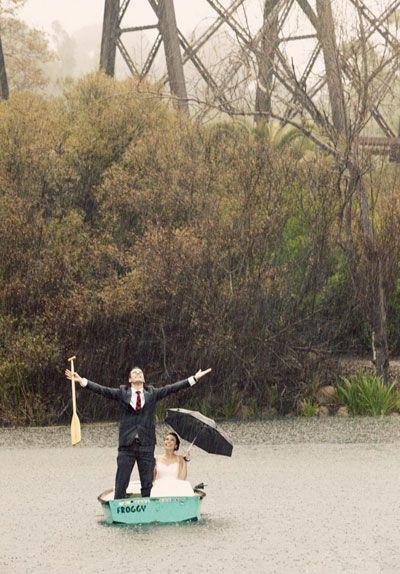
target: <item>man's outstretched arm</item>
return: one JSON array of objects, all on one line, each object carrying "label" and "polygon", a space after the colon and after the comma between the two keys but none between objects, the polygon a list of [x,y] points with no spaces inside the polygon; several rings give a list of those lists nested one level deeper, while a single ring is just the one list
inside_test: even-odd
[{"label": "man's outstretched arm", "polygon": [[166,397],[171,394],[192,386],[201,378],[205,375],[211,372],[211,368],[202,371],[201,369],[194,375],[185,380],[156,389],[156,401],[160,400]]},{"label": "man's outstretched arm", "polygon": [[120,398],[121,393],[120,389],[106,387],[93,382],[85,378],[80,376],[77,372],[72,373],[68,368],[65,372],[68,379],[77,381],[82,387],[85,387],[95,393],[110,399],[116,400]]}]

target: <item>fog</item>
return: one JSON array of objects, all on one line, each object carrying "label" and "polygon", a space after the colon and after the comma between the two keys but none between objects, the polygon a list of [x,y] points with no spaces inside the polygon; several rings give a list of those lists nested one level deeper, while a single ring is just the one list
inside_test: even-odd
[{"label": "fog", "polygon": [[[53,64],[50,74],[53,83],[59,77],[79,77],[90,71],[98,69],[104,4],[104,0],[28,0],[19,15],[30,25],[40,29],[47,33],[51,45],[58,56],[58,64]],[[203,32],[218,16],[206,0],[174,0],[177,22],[180,29],[189,41]],[[200,55],[204,63],[211,69],[219,62],[223,62],[227,55],[238,49],[238,44],[231,29],[225,24],[202,49]],[[156,30],[124,34],[122,39],[130,55],[140,69],[143,65],[156,37]],[[156,23],[156,17],[147,0],[132,0],[121,24],[122,28]],[[245,0],[242,7],[236,11],[235,18],[254,35],[261,25],[264,0]],[[288,38],[315,32],[298,5],[294,5],[282,31],[284,37]],[[315,40],[307,40],[300,42],[291,42],[284,44],[288,58],[295,66],[300,75],[305,66],[315,44]],[[341,37],[345,36],[355,24],[355,12],[349,0],[341,0],[333,4]],[[165,72],[165,58],[162,50],[160,50],[148,76],[150,80],[158,80]],[[191,85],[196,86],[198,74],[190,63],[184,67],[189,91]],[[129,71],[121,56],[117,53],[116,68],[116,76],[122,78],[129,75]],[[365,4],[378,15],[386,6],[386,0],[365,0]],[[318,57],[313,74],[320,74],[324,69],[322,57]],[[223,5],[228,6],[230,2],[224,0]]]},{"label": "fog", "polygon": [[[31,25],[47,31],[51,31],[52,24],[56,19],[70,35],[82,28],[89,26],[100,26],[103,18],[104,0],[28,0],[25,6],[21,11],[21,16]],[[215,18],[215,13],[205,0],[195,0],[191,2],[187,0],[175,0],[175,6],[179,24],[183,30],[192,31],[203,19]],[[132,25],[138,25],[145,22],[150,23],[155,20],[153,11],[146,0],[134,0],[128,8],[125,18]],[[257,7],[262,3],[258,0],[254,3]]]}]

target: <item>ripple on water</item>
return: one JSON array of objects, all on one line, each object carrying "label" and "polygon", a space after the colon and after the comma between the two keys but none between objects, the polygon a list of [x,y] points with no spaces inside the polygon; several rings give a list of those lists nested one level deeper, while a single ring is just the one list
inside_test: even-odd
[{"label": "ripple on water", "polygon": [[[112,485],[114,479],[117,438],[117,424],[82,425],[82,443],[76,448],[69,447],[69,427],[55,427],[48,429],[0,429],[0,483],[3,488],[0,547],[0,574],[39,573],[63,574],[73,572],[104,574],[134,570],[167,574],[219,572],[226,573],[268,572],[353,573],[399,571],[400,557],[398,538],[400,515],[397,502],[400,498],[399,419],[389,417],[384,419],[281,419],[262,421],[222,423],[221,427],[233,438],[234,449],[232,458],[211,456],[194,447],[188,475],[192,483],[205,482],[207,495],[202,504],[202,518],[198,523],[137,527],[107,525],[103,522],[97,495]],[[160,437],[166,428],[159,424],[157,431]]]},{"label": "ripple on water", "polygon": [[[249,445],[266,444],[314,443],[392,443],[400,440],[400,417],[361,417],[339,418],[335,417],[319,418],[286,417],[265,420],[220,422],[219,426],[227,433],[235,444],[245,444]],[[36,427],[0,428],[0,448],[29,448],[70,447],[69,425],[56,427]],[[118,423],[97,423],[93,424],[82,424],[82,443],[75,448],[81,448],[89,446],[98,447],[115,447],[118,442]],[[169,426],[163,424],[157,424],[157,437],[158,443]]]}]

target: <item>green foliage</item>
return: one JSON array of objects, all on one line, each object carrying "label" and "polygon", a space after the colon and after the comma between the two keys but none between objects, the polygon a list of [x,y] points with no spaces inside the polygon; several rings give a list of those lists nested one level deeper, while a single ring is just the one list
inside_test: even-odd
[{"label": "green foliage", "polygon": [[[275,407],[286,413],[302,397],[311,396],[303,381],[333,377],[326,365],[326,351],[360,338],[349,276],[336,246],[336,213],[340,206],[332,163],[314,152],[312,162],[305,159],[289,136],[278,146],[251,130],[231,122],[202,126],[178,115],[157,97],[156,88],[133,80],[118,82],[102,74],[93,74],[69,86],[61,97],[45,98],[31,94],[14,94],[8,102],[0,102],[0,299],[2,322],[0,333],[0,376],[1,418],[4,423],[52,422],[69,418],[70,388],[62,377],[68,355],[77,354],[77,370],[104,385],[125,382],[132,364],[141,365],[150,384],[174,382],[201,367],[213,366],[213,386],[202,382],[193,393],[175,395],[165,406],[192,406],[213,417],[256,416],[262,408]],[[82,420],[109,418],[116,416],[115,404],[82,393],[78,403]],[[381,221],[390,221],[389,212]]]},{"label": "green foliage", "polygon": [[254,397],[249,400],[247,404],[247,408],[249,409],[250,417],[254,418],[260,416],[261,409],[261,405],[260,404],[255,397]]},{"label": "green foliage", "polygon": [[398,397],[394,389],[394,384],[385,385],[381,379],[374,375],[367,374],[354,376],[350,378],[342,378],[337,387],[339,403],[347,407],[350,413],[354,415],[366,415],[377,416],[389,414],[398,406]]},{"label": "green foliage", "polygon": [[313,403],[310,399],[304,399],[300,402],[299,407],[299,413],[301,416],[308,417],[312,417],[317,415],[317,405]]},{"label": "green foliage", "polygon": [[46,35],[42,30],[31,28],[23,19],[19,18],[18,10],[25,4],[26,0],[2,0],[0,8],[0,20],[3,48],[5,55],[8,81],[11,90],[42,90],[48,83],[45,72],[45,64],[54,59],[54,54],[51,50]]},{"label": "green foliage", "polygon": [[222,414],[221,412],[222,417],[221,418],[227,419],[231,419],[235,418],[237,414],[238,406],[237,397],[230,397],[225,401],[223,402],[222,407]]},{"label": "green foliage", "polygon": [[60,360],[59,347],[56,341],[47,340],[44,334],[31,332],[20,327],[6,319],[1,319],[0,324],[0,330],[4,335],[1,340],[0,355],[0,420],[10,423],[41,424],[51,421],[57,421],[59,404],[57,398],[57,393],[51,392],[52,399],[51,402],[44,392],[48,383],[46,377],[52,364],[57,364]]},{"label": "green foliage", "polygon": [[315,151],[313,144],[305,137],[303,133],[294,127],[286,126],[283,127],[276,123],[272,122],[267,123],[262,121],[253,129],[256,137],[265,142],[271,147],[280,153],[288,150],[292,153],[296,154],[297,157],[302,157],[308,151]]}]

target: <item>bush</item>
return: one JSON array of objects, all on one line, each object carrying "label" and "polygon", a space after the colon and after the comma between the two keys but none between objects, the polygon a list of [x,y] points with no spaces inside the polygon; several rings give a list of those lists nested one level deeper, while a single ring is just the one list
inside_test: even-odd
[{"label": "bush", "polygon": [[306,417],[311,417],[316,416],[317,412],[317,405],[312,402],[312,401],[308,399],[305,399],[300,402],[298,410],[300,415]]},{"label": "bush", "polygon": [[[107,386],[126,382],[130,365],[143,365],[148,383],[165,384],[212,365],[215,384],[200,384],[194,393],[174,395],[164,406],[192,405],[213,416],[239,416],[237,405],[252,415],[271,406],[286,414],[303,398],[312,396],[305,381],[332,382],[336,377],[331,351],[351,347],[360,337],[360,314],[356,312],[347,267],[337,248],[337,212],[339,205],[334,167],[323,155],[314,154],[312,161],[305,161],[291,145],[277,146],[232,122],[203,125],[180,116],[155,96],[155,88],[132,80],[121,82],[95,73],[69,86],[63,97],[45,99],[28,93],[12,95],[9,101],[0,103],[0,259],[0,310],[4,320],[0,334],[0,415],[2,422],[43,423],[69,419],[70,388],[62,376],[68,355],[77,355],[77,371]],[[84,392],[78,400],[81,420],[99,420],[116,416],[116,405]],[[394,231],[399,210],[391,207]],[[396,234],[387,227],[387,246]],[[313,412],[315,406],[305,403],[305,412]],[[391,221],[390,210],[381,222]]]},{"label": "bush", "polygon": [[59,346],[56,340],[49,341],[41,334],[31,332],[0,318],[0,329],[4,329],[6,336],[2,338],[0,350],[0,422],[5,425],[20,424],[28,424],[33,425],[57,422],[59,414],[63,407],[58,400],[60,393],[54,383],[53,366],[60,361]]},{"label": "bush", "polygon": [[393,384],[389,385],[385,385],[381,379],[375,375],[370,374],[366,374],[342,379],[337,388],[338,392],[338,400],[340,404],[346,406],[352,415],[367,415],[376,416],[385,415],[396,409],[398,405],[398,397]]}]

